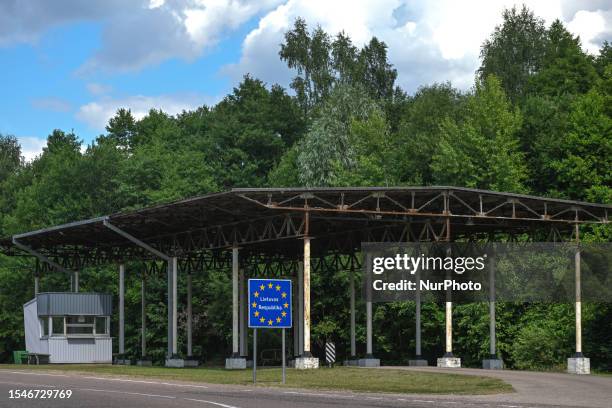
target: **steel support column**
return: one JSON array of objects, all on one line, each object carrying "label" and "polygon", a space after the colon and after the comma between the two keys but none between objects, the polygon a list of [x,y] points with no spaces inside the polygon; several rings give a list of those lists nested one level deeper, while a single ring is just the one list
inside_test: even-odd
[{"label": "steel support column", "polygon": [[[372,303],[371,298],[366,300],[366,359],[370,359],[373,358],[373,352],[372,329],[373,331],[372,322],[373,317],[372,314]],[[369,289],[371,291],[371,283],[372,265],[371,254],[367,253],[364,260],[366,267],[366,277]]]},{"label": "steel support column", "polygon": [[233,247],[232,250],[232,324],[232,357],[239,357],[239,340],[238,336],[239,326],[239,309],[238,311],[239,303],[239,290],[238,286],[239,264],[239,251],[237,247]]},{"label": "steel support column", "polygon": [[[116,226],[110,223],[107,217],[102,220],[104,226],[136,245],[166,261],[167,265],[168,285],[167,291],[168,295],[168,335],[167,340],[168,344],[167,350],[168,358],[171,359],[176,353],[176,309],[175,298],[176,288],[175,284],[176,280],[177,260],[175,257],[171,257],[161,252]],[[168,365],[168,361],[165,363]]]},{"label": "steel support column", "polygon": [[577,246],[575,254],[575,341],[576,357],[583,357],[582,350],[582,333],[581,298],[581,253],[579,245],[580,245],[580,236],[579,225],[576,223],[575,230],[575,235]]},{"label": "steel support column", "polygon": [[299,262],[298,265],[298,322],[299,340],[298,353],[300,356],[304,354],[304,278],[303,274],[304,268],[303,262]]},{"label": "steel support column", "polygon": [[192,297],[192,275],[190,270],[187,275],[187,356],[192,358]]},{"label": "steel support column", "polygon": [[416,312],[415,321],[415,360],[421,359],[422,354],[421,341],[421,304],[420,281],[420,267],[416,272],[415,310]]},{"label": "steel support column", "polygon": [[353,268],[350,271],[350,332],[350,356],[352,359],[356,358],[356,339],[355,302],[355,285],[354,278],[355,272]]},{"label": "steel support column", "polygon": [[[292,305],[293,317],[292,315],[293,323],[293,337],[294,345],[293,356],[296,357],[300,355],[299,346],[300,342],[299,337],[299,314],[298,307],[299,309],[298,303],[299,304],[297,293],[295,293],[297,294],[292,294]],[[293,280],[293,288],[297,291],[298,284],[297,283],[297,278]]]},{"label": "steel support column", "polygon": [[245,277],[245,273],[243,268],[239,268],[239,316],[240,324],[239,331],[240,341],[239,348],[240,356],[246,357],[248,354],[248,348],[247,341],[248,337],[247,326],[247,309],[246,290],[247,292]]},{"label": "steel support column", "polygon": [[172,257],[168,264],[169,269],[168,272],[168,297],[169,301],[168,328],[169,342],[169,358],[177,358],[178,351],[177,342],[177,305],[178,301],[177,296],[177,285],[178,265],[178,261],[176,257]]},{"label": "steel support column", "polygon": [[489,260],[489,309],[490,353],[490,359],[497,359],[496,342],[496,308],[495,273],[495,258],[493,254],[493,255]]},{"label": "steel support column", "polygon": [[34,293],[35,297],[39,292],[40,280],[39,274],[37,272],[34,276]]},{"label": "steel support column", "polygon": [[303,348],[303,357],[312,357],[311,349],[310,334],[311,323],[310,308],[310,274],[311,270],[310,253],[310,237],[304,237],[304,250],[303,292],[303,308],[304,320],[303,337],[304,341]]},{"label": "steel support column", "polygon": [[141,356],[144,358],[146,355],[146,296],[145,298],[146,290],[146,275],[143,273],[141,280]]},{"label": "steel support column", "polygon": [[[124,305],[125,283],[125,265],[120,263],[119,268],[119,345],[118,343],[119,354],[122,355],[125,353],[125,324]],[[123,359],[123,356],[120,357]]]},{"label": "steel support column", "polygon": [[574,374],[590,374],[590,359],[584,356],[582,350],[582,312],[581,308],[582,304],[581,289],[581,258],[580,233],[577,213],[576,213],[575,236],[576,244],[576,248],[574,256],[575,268],[575,353],[573,357],[568,358],[568,372]]}]

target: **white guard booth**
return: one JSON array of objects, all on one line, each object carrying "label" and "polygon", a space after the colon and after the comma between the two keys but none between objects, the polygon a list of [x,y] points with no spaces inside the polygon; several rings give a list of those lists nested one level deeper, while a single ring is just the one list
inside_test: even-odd
[{"label": "white guard booth", "polygon": [[38,293],[35,298],[24,304],[24,315],[26,350],[31,353],[48,354],[50,363],[112,363],[112,339],[110,335],[110,317],[112,313],[112,295],[99,293],[54,292],[54,293]]}]

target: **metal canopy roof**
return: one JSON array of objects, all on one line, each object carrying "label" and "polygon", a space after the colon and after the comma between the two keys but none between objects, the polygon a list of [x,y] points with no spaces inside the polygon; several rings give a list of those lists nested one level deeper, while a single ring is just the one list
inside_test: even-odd
[{"label": "metal canopy roof", "polygon": [[452,237],[494,233],[518,233],[547,230],[568,231],[576,223],[608,223],[608,214],[612,206],[574,201],[456,187],[433,186],[429,187],[296,188],[238,188],[225,192],[209,194],[132,211],[128,211],[19,234],[0,241],[0,249],[11,256],[20,254],[15,241],[53,259],[72,257],[94,257],[103,261],[138,259],[152,259],[156,258],[104,224],[109,223],[163,253],[186,258],[207,252],[212,253],[239,245],[247,254],[298,258],[303,247],[298,239],[307,235],[313,237],[314,252],[333,251],[347,253],[359,248],[361,241],[407,241],[444,239],[448,219],[452,228]]}]

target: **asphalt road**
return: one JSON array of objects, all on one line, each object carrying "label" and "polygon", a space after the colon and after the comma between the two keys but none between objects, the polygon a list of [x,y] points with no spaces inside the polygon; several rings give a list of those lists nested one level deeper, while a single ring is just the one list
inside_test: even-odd
[{"label": "asphalt road", "polygon": [[[170,408],[175,407],[274,408],[294,407],[298,408],[385,407],[441,407],[464,408],[493,407],[504,408],[560,406],[556,404],[540,404],[517,402],[509,403],[494,396],[429,396],[377,394],[365,394],[345,392],[333,392],[265,387],[234,386],[177,382],[166,382],[162,380],[148,380],[55,372],[49,373],[0,369],[0,407],[43,407],[47,408],[66,407],[107,407]],[[9,390],[25,390],[48,389],[71,390],[73,395],[67,399],[54,398],[50,399],[9,399]],[[371,375],[376,375],[375,369]]]}]

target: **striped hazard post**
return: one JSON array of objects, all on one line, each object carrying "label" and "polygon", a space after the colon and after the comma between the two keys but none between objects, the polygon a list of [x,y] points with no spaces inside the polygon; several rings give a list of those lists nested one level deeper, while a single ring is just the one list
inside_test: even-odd
[{"label": "striped hazard post", "polygon": [[336,359],[336,355],[335,344],[332,342],[326,342],[325,347],[326,362],[328,363],[329,367],[330,367],[335,363]]}]

